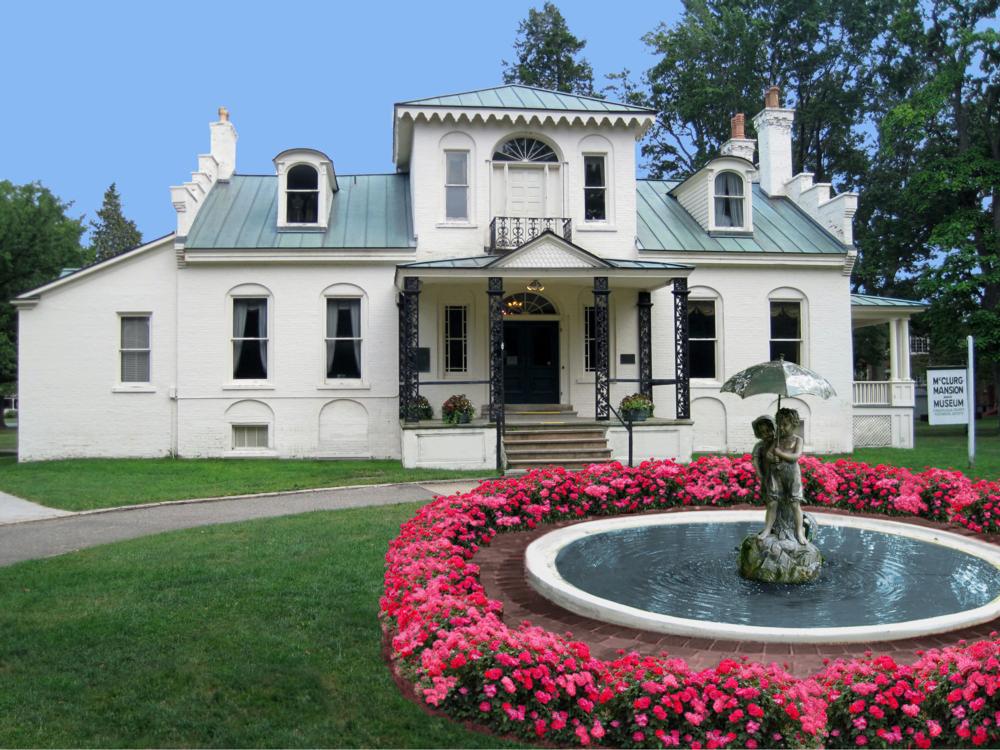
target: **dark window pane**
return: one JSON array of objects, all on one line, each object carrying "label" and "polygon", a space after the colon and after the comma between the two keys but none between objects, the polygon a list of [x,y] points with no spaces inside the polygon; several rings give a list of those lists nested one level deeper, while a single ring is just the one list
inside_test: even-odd
[{"label": "dark window pane", "polygon": [[121,347],[127,349],[143,349],[149,347],[149,318],[144,316],[143,317],[133,316],[133,317],[121,317]]},{"label": "dark window pane", "polygon": [[353,341],[338,340],[327,342],[328,357],[329,365],[327,377],[334,378],[357,379],[361,377],[360,368],[360,343]]},{"label": "dark window pane", "polygon": [[294,190],[314,190],[318,188],[318,176],[315,169],[307,165],[298,165],[289,170],[287,181],[287,189]]},{"label": "dark window pane", "polygon": [[585,357],[585,371],[594,371],[597,357],[596,350],[596,339],[594,335],[596,330],[596,316],[594,307],[587,307],[585,310],[585,344],[586,348]]},{"label": "dark window pane", "polygon": [[590,158],[585,156],[585,187],[606,187],[604,170],[605,166],[604,158],[595,156]]},{"label": "dark window pane", "polygon": [[123,351],[121,354],[121,382],[149,382],[149,361],[150,353],[146,351]]},{"label": "dark window pane", "polygon": [[253,341],[234,341],[234,379],[258,379],[262,380],[267,378],[267,368],[266,341]]},{"label": "dark window pane", "polygon": [[451,185],[467,185],[467,152],[446,152],[446,184]]},{"label": "dark window pane", "polygon": [[690,341],[689,349],[690,359],[690,371],[689,373],[691,378],[716,378],[715,355],[716,346],[714,341]]},{"label": "dark window pane", "polygon": [[771,339],[800,339],[800,308],[798,302],[771,302]]},{"label": "dark window pane", "polygon": [[258,298],[234,299],[234,319],[233,334],[234,338],[266,338],[267,334],[266,315],[266,299]]},{"label": "dark window pane", "polygon": [[726,172],[717,176],[715,182],[715,192],[717,196],[743,196],[743,182],[739,175],[731,172]]},{"label": "dark window pane", "polygon": [[693,339],[715,339],[715,305],[713,301],[689,301],[689,337]]},{"label": "dark window pane", "polygon": [[446,187],[446,219],[468,219],[467,194],[468,188],[464,187]]},{"label": "dark window pane", "polygon": [[799,353],[799,347],[800,345],[798,341],[772,341],[770,347],[770,355],[772,360],[777,360],[783,355],[784,360],[798,364],[800,362]]},{"label": "dark window pane", "polygon": [[448,360],[446,369],[451,372],[462,372],[465,370],[464,355],[464,341],[460,339],[450,339],[448,343],[447,354]]},{"label": "dark window pane", "polygon": [[601,188],[585,188],[585,220],[592,221],[602,221],[606,219],[605,196],[605,189]]},{"label": "dark window pane", "polygon": [[316,223],[318,219],[318,192],[289,192],[287,196],[287,222],[292,223]]}]

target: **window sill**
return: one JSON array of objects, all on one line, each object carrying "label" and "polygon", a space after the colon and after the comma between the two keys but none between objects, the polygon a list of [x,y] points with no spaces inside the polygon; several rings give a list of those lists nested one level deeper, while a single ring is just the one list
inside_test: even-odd
[{"label": "window sill", "polygon": [[275,390],[275,386],[269,382],[261,381],[254,381],[238,382],[235,381],[222,384],[222,390]]},{"label": "window sill", "polygon": [[325,232],[328,226],[317,223],[287,223],[285,224],[280,224],[276,227],[279,232],[285,231],[304,232],[302,231]]},{"label": "window sill", "polygon": [[317,390],[371,390],[371,384],[360,380],[345,380],[341,381],[331,380],[317,386]]},{"label": "window sill", "polygon": [[226,457],[237,458],[274,457],[276,457],[279,453],[274,449],[268,448],[266,449],[231,449],[226,455]]},{"label": "window sill", "polygon": [[723,227],[711,228],[708,235],[711,237],[722,237],[745,238],[752,238],[754,234],[753,229],[727,228]]},{"label": "window sill", "polygon": [[150,384],[120,384],[112,387],[112,393],[153,393],[157,392],[157,388]]},{"label": "window sill", "polygon": [[689,386],[692,388],[710,388],[717,390],[721,387],[722,381],[718,379],[704,378],[689,378]]},{"label": "window sill", "polygon": [[585,222],[572,227],[574,231],[587,232],[617,232],[616,224],[604,222]]},{"label": "window sill", "polygon": [[478,224],[465,221],[445,221],[435,224],[436,228],[457,228],[474,229],[478,228]]}]

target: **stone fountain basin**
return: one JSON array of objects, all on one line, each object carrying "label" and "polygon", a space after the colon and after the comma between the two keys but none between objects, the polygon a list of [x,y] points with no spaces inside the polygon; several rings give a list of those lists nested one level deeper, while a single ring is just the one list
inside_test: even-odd
[{"label": "stone fountain basin", "polygon": [[[649,611],[588,593],[563,577],[556,564],[559,553],[573,543],[594,535],[659,526],[690,524],[763,524],[763,510],[725,510],[706,513],[695,511],[620,517],[584,522],[550,532],[530,544],[525,553],[526,574],[530,585],[543,596],[566,609],[583,616],[626,627],[681,636],[739,641],[795,643],[863,643],[896,640],[947,632],[988,622],[1000,616],[1000,595],[983,605],[944,615],[859,626],[801,627],[777,627],[687,618]],[[993,568],[1000,569],[1000,549],[988,543],[941,530],[888,520],[817,513],[812,513],[820,527],[839,527],[887,534],[945,547],[979,559]],[[732,576],[738,577],[736,555],[733,551]],[[808,585],[801,587],[803,596],[808,596]],[[935,593],[928,587],[927,597]]]}]

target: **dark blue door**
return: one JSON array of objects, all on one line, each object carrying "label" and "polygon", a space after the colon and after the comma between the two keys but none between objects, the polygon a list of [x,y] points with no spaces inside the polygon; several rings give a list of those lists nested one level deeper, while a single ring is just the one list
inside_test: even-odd
[{"label": "dark blue door", "polygon": [[558,321],[504,321],[504,354],[505,402],[515,404],[554,404],[559,402]]}]

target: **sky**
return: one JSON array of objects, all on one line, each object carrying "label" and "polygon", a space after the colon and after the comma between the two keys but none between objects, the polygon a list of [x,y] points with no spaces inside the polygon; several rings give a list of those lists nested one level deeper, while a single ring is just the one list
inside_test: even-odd
[{"label": "sky", "polygon": [[[189,180],[199,153],[209,152],[209,124],[225,104],[238,133],[237,172],[273,174],[272,158],[287,147],[313,147],[330,155],[338,174],[391,172],[392,107],[395,102],[500,85],[503,59],[511,60],[518,24],[537,2],[415,1],[246,2],[202,0],[58,3],[37,1],[3,5],[0,68],[5,72],[0,117],[0,179],[19,184],[38,180],[64,201],[74,203],[67,213],[93,220],[107,186],[116,182],[126,216],[134,220],[147,241],[171,232],[177,223],[167,188]],[[588,42],[583,54],[593,66],[596,86],[604,86],[604,74],[628,68],[638,75],[655,62],[640,38],[663,22],[674,23],[681,14],[680,1],[617,0],[611,13],[607,2],[557,1],[572,33]]]}]

